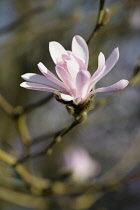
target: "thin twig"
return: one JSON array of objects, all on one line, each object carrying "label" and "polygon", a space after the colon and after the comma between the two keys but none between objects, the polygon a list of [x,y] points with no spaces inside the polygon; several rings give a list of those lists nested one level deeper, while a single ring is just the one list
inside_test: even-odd
[{"label": "thin twig", "polygon": [[106,10],[104,9],[105,1],[106,0],[100,0],[99,9],[97,20],[96,24],[92,32],[92,33],[87,42],[88,45],[90,45],[90,44],[93,40],[93,39],[96,34],[101,28],[102,27],[106,24],[108,23],[110,15],[109,16],[109,11],[107,8]]}]

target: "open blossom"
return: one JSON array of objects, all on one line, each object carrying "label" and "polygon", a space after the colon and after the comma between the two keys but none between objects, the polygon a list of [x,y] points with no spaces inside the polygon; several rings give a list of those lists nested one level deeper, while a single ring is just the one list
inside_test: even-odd
[{"label": "open blossom", "polygon": [[127,86],[129,82],[123,79],[114,84],[110,86],[96,89],[95,88],[96,83],[106,75],[114,66],[118,60],[119,56],[119,52],[118,48],[114,49],[110,56],[106,61],[103,53],[101,52],[98,57],[98,68],[92,76],[88,70],[88,66],[89,54],[88,47],[84,39],[80,36],[77,35],[73,37],[72,44],[72,51],[65,50],[63,46],[57,42],[53,41],[49,43],[49,48],[50,54],[55,64],[55,68],[57,76],[56,76],[50,71],[40,62],[38,65],[39,70],[41,71],[44,76],[36,74],[31,73],[27,73],[21,76],[26,82],[22,82],[20,86],[29,89],[42,91],[46,91],[55,93],[59,93],[62,100],[67,102],[71,101],[76,105],[84,103],[87,99],[92,97],[95,94],[101,92],[113,92],[118,91],[123,89]]}]

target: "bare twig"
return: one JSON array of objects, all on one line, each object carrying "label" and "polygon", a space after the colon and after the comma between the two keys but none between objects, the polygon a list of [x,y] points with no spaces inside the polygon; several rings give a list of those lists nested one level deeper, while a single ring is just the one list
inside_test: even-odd
[{"label": "bare twig", "polygon": [[104,25],[108,23],[110,17],[109,13],[109,9],[104,9],[105,1],[106,0],[100,0],[99,9],[97,20],[95,27],[93,30],[93,31],[87,42],[88,45],[90,45],[90,44],[93,40],[93,39],[97,33]]}]

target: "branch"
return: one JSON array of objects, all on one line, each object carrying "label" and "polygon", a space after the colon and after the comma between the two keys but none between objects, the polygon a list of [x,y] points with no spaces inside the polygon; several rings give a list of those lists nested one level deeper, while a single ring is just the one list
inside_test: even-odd
[{"label": "branch", "polygon": [[14,107],[3,97],[0,93],[0,106],[7,114],[12,115],[14,114]]},{"label": "branch", "polygon": [[11,155],[10,155],[1,149],[0,150],[0,160],[1,160],[9,165],[9,166],[14,167],[14,168],[16,172],[23,181],[30,186],[32,192],[36,194],[41,194],[44,190],[48,189],[49,186],[50,188],[50,183],[47,179],[39,178],[29,173],[23,165],[19,164],[17,164],[17,162],[16,158]]},{"label": "branch", "polygon": [[103,26],[107,24],[110,18],[109,9],[104,9],[105,0],[100,0],[99,9],[97,21],[94,29],[93,30],[93,31],[87,42],[88,45],[90,45],[90,44],[93,40],[93,39],[97,33]]},{"label": "branch", "polygon": [[52,152],[54,146],[61,141],[63,136],[64,136],[77,125],[80,123],[78,120],[74,120],[74,122],[73,122],[69,125],[63,129],[56,133],[52,141],[48,146],[41,151],[34,154],[30,154],[18,160],[15,164],[16,165],[20,163],[22,163],[28,160],[29,159],[35,158],[46,154],[46,155],[50,155]]},{"label": "branch", "polygon": [[50,101],[53,97],[53,95],[51,94],[48,96],[32,104],[30,104],[24,107],[20,106],[14,107],[4,98],[4,95],[3,97],[1,93],[0,96],[0,107],[8,114],[12,117],[14,118],[18,118],[21,115],[29,112],[40,106],[41,106],[46,103]]},{"label": "branch", "polygon": [[[5,188],[6,187],[0,187],[0,199],[1,199],[8,202],[21,206],[27,208],[35,209],[46,210],[51,208],[49,208],[50,204],[50,201],[45,197],[46,198],[41,198],[36,196],[30,195],[17,191]],[[11,208],[12,210],[12,207]]]}]

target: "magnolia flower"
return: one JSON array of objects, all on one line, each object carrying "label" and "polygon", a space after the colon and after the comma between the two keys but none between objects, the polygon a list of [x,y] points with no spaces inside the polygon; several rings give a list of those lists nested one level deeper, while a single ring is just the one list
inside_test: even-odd
[{"label": "magnolia flower", "polygon": [[89,54],[88,47],[84,39],[81,36],[75,35],[72,41],[72,51],[65,50],[63,46],[57,42],[53,41],[49,43],[49,48],[50,54],[55,64],[55,68],[57,75],[56,76],[50,71],[40,62],[38,65],[39,70],[41,71],[44,76],[32,73],[27,73],[21,76],[26,82],[21,83],[21,87],[28,89],[58,93],[63,101],[67,102],[71,101],[77,105],[83,104],[87,99],[92,97],[95,94],[101,92],[113,92],[118,91],[123,89],[127,86],[129,82],[123,79],[114,84],[110,86],[96,89],[95,88],[96,83],[106,75],[114,66],[118,60],[119,56],[119,52],[118,48],[114,49],[110,56],[106,61],[103,53],[101,52],[98,57],[98,68],[92,76],[88,70],[88,66]]}]

